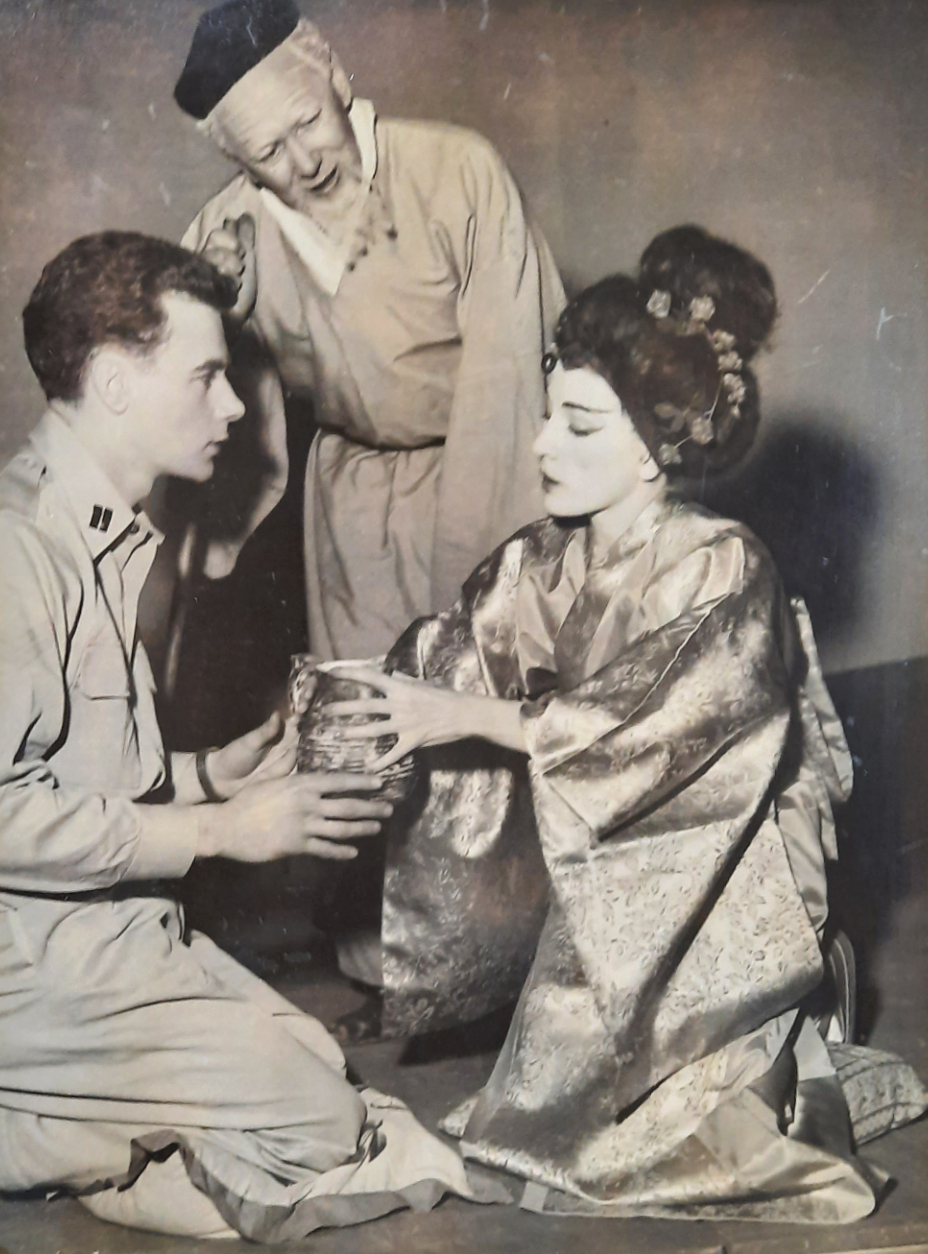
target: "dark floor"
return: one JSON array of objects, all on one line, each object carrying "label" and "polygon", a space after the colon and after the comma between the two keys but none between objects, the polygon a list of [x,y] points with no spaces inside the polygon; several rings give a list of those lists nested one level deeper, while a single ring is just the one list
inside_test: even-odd
[{"label": "dark floor", "polygon": [[[835,899],[860,956],[863,989],[862,1028],[870,1044],[899,1052],[928,1078],[928,806],[928,661],[842,675],[829,682],[845,721],[857,768],[856,798],[846,816],[845,857]],[[891,1174],[895,1182],[875,1216],[849,1228],[645,1220],[559,1219],[539,1216],[511,1207],[480,1207],[450,1198],[428,1215],[400,1213],[364,1226],[316,1234],[298,1247],[324,1254],[470,1254],[478,1249],[483,1254],[557,1254],[580,1249],[586,1254],[668,1254],[672,1251],[730,1251],[734,1254],[837,1254],[844,1251],[928,1252],[928,1118],[866,1147],[862,1154]],[[269,937],[286,935],[290,961],[263,965],[283,993],[328,1024],[361,1001],[359,996],[304,951],[314,940],[300,905],[304,892],[280,871],[268,876],[261,912],[253,908],[260,881],[250,875],[250,888],[233,907],[235,884],[225,884],[226,913],[212,913],[215,938],[260,969]],[[365,1080],[406,1100],[427,1126],[484,1081],[492,1065],[495,1024],[465,1035],[405,1045],[392,1042],[350,1049],[350,1062]],[[72,1200],[0,1202],[0,1245],[11,1254],[202,1254],[253,1248],[240,1241],[194,1242],[130,1232],[97,1222]],[[251,933],[251,951],[243,940],[246,903],[262,925]]]}]

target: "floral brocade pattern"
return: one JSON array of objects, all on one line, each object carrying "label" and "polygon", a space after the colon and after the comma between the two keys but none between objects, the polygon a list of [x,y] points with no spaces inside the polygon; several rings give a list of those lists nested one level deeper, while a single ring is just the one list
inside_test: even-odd
[{"label": "floral brocade pattern", "polygon": [[[510,999],[520,963],[528,972],[506,1044],[473,1109],[451,1117],[467,1154],[532,1181],[523,1204],[545,1211],[731,1215],[816,1221],[858,1218],[874,1206],[874,1181],[851,1154],[846,1107],[825,1050],[796,1007],[821,979],[820,938],[827,914],[824,861],[834,850],[832,803],[846,798],[850,777],[847,749],[820,673],[803,605],[787,601],[766,550],[743,527],[670,499],[651,504],[599,564],[588,562],[585,533],[547,520],[525,528],[477,569],[453,610],[412,626],[390,655],[396,668],[460,689],[522,700],[531,805],[513,809],[522,768],[488,749],[484,785],[462,788],[451,752],[416,823],[393,844],[388,857],[384,926],[387,1019],[408,1032],[466,1020]],[[834,1104],[828,1151],[784,1130],[804,1093]],[[511,783],[493,796],[493,761]],[[482,840],[462,839],[478,817]]]}]

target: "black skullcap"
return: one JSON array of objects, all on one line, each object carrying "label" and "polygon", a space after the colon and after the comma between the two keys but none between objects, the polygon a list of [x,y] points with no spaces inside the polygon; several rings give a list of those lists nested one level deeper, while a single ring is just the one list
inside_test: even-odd
[{"label": "black skullcap", "polygon": [[204,119],[235,83],[259,63],[292,33],[300,19],[300,13],[293,0],[229,0],[202,15],[197,26],[184,69],[175,87],[175,100],[184,111],[198,119]]}]

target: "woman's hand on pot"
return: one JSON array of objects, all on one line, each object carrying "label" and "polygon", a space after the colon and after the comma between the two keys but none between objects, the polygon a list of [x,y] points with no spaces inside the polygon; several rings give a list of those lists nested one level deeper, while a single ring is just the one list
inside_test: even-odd
[{"label": "woman's hand on pot", "polygon": [[338,666],[337,675],[370,686],[384,695],[332,703],[327,710],[335,718],[352,715],[369,715],[371,722],[341,727],[340,734],[347,739],[374,739],[384,736],[396,736],[396,743],[388,752],[371,764],[370,770],[379,772],[394,764],[416,749],[441,745],[472,737],[478,737],[525,753],[519,703],[437,687],[425,681],[400,674],[386,675],[379,671],[364,667]]}]

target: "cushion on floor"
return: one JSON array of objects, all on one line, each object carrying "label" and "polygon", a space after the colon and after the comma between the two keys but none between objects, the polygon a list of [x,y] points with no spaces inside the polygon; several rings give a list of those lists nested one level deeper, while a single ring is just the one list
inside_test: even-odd
[{"label": "cushion on floor", "polygon": [[912,1068],[895,1054],[860,1045],[828,1043],[828,1051],[847,1099],[855,1140],[858,1145],[871,1141],[898,1127],[918,1119],[928,1108],[928,1091]]}]

